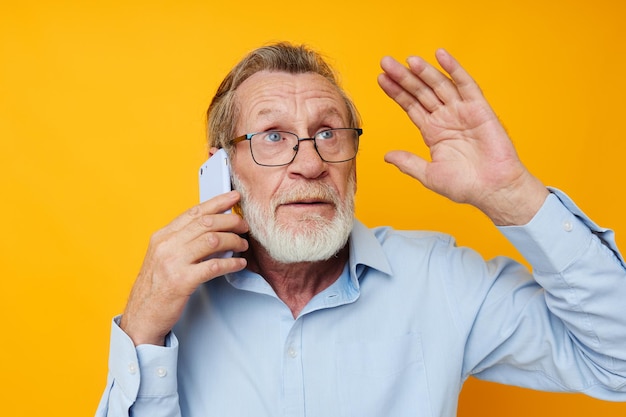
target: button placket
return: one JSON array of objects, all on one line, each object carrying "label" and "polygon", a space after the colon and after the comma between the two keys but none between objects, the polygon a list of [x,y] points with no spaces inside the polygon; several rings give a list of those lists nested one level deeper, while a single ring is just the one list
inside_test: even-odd
[{"label": "button placket", "polygon": [[304,384],[303,365],[301,360],[302,324],[303,319],[301,316],[293,325],[288,334],[284,344],[283,369],[285,409],[288,415],[293,416],[304,416],[304,403],[303,388]]}]

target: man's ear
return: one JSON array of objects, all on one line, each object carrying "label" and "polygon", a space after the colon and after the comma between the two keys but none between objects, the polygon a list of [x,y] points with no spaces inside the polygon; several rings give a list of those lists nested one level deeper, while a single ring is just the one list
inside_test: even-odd
[{"label": "man's ear", "polygon": [[213,156],[219,149],[216,147],[211,147],[209,150],[209,157]]}]

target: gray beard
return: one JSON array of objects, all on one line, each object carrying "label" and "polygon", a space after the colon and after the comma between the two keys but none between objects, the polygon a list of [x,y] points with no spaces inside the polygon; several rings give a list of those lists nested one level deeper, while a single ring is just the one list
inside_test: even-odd
[{"label": "gray beard", "polygon": [[[350,176],[346,199],[342,200],[333,188],[323,183],[316,183],[293,188],[272,196],[269,207],[263,207],[257,202],[250,198],[246,187],[233,172],[233,180],[234,188],[240,192],[242,196],[240,204],[244,219],[248,222],[250,235],[259,242],[273,259],[281,263],[313,262],[326,260],[336,255],[346,244],[353,226],[354,218],[354,199],[356,187],[354,176]],[[283,224],[278,222],[275,216],[275,209],[280,203],[304,197],[324,198],[332,201],[337,210],[335,215],[331,220],[313,213],[305,216],[294,223]]]}]

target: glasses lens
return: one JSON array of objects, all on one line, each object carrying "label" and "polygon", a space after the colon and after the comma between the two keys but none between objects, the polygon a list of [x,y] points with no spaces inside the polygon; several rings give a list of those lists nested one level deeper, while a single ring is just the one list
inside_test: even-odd
[{"label": "glasses lens", "polygon": [[270,166],[277,165],[285,165],[291,162],[297,150],[298,138],[295,134],[279,131],[268,131],[254,134],[250,140],[250,145],[253,158],[257,164]]},{"label": "glasses lens", "polygon": [[338,129],[331,129],[319,132],[315,137],[315,141],[318,152],[324,161],[331,162],[341,162],[353,159],[356,155],[358,148],[358,143],[359,135],[357,130],[349,128],[342,128]]}]

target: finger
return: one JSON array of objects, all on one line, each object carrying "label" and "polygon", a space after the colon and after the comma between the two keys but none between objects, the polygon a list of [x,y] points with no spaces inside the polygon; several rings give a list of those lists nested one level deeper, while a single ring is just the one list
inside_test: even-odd
[{"label": "finger", "polygon": [[167,237],[168,245],[180,253],[183,262],[189,264],[195,263],[216,253],[225,251],[242,252],[248,249],[248,245],[247,241],[238,235],[248,232],[248,224],[239,216],[235,214],[220,214],[216,215],[207,215],[203,216],[196,221],[190,223],[182,229],[169,234]]},{"label": "finger", "polygon": [[[151,246],[159,248],[159,252],[165,254],[176,254],[184,264],[191,264],[216,252],[226,250],[243,251],[247,250],[247,241],[242,242],[238,235],[248,232],[248,223],[237,214],[208,214],[197,217],[188,214],[189,223],[180,225],[181,228],[177,230],[172,227],[167,227],[154,234],[151,241]],[[204,242],[203,246],[197,242]],[[236,238],[233,242],[232,236]]]},{"label": "finger", "polygon": [[392,99],[408,114],[411,119],[418,127],[422,126],[424,119],[429,113],[429,111],[423,107],[421,103],[405,90],[391,79],[385,74],[380,74],[378,77],[378,82],[383,91]]},{"label": "finger", "polygon": [[209,232],[227,232],[241,234],[248,232],[248,223],[236,214],[229,213],[227,214],[208,214],[197,218],[190,222],[181,229],[173,232],[172,235],[176,235],[176,239],[183,244],[191,241]]},{"label": "finger", "polygon": [[441,66],[450,76],[454,82],[461,98],[465,100],[472,100],[482,98],[483,96],[481,89],[475,81],[469,74],[458,62],[455,58],[444,49],[438,49],[436,52],[436,56],[437,60]]},{"label": "finger", "polygon": [[229,232],[207,232],[185,245],[184,252],[187,263],[196,263],[206,259],[216,254],[230,251],[238,253],[246,251],[249,246],[248,241],[235,233]]},{"label": "finger", "polygon": [[420,57],[412,56],[406,59],[411,71],[420,78],[423,83],[430,89],[440,102],[444,103],[448,103],[461,99],[458,91],[452,80],[445,75],[443,73]]},{"label": "finger", "polygon": [[408,68],[390,57],[384,57],[381,61],[381,67],[387,76],[408,93],[408,96],[413,100],[418,100],[421,105],[430,112],[439,107],[442,103],[430,87],[423,82],[419,77]]},{"label": "finger", "polygon": [[192,266],[193,275],[199,278],[198,285],[220,276],[242,270],[247,266],[247,262],[245,258],[233,257],[228,258],[213,258],[196,264]]},{"label": "finger", "polygon": [[209,214],[214,214],[223,213],[234,206],[240,200],[240,195],[238,191],[231,191],[212,198],[202,203],[192,207],[172,221],[166,228],[171,231],[180,230],[192,222],[197,221],[203,216]]},{"label": "finger", "polygon": [[385,156],[385,161],[396,166],[400,171],[418,180],[423,184],[425,184],[425,173],[428,162],[422,158],[409,152],[403,151],[390,151]]}]

